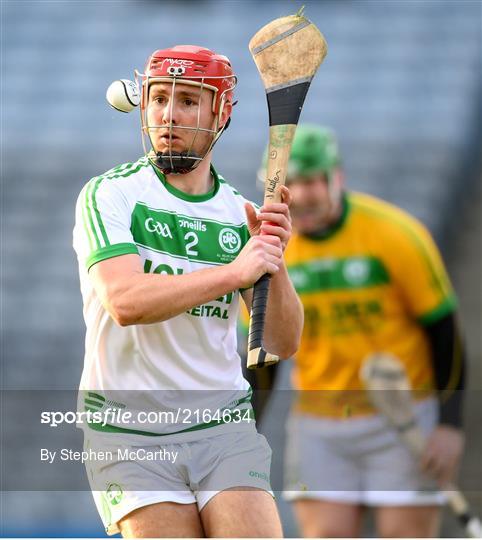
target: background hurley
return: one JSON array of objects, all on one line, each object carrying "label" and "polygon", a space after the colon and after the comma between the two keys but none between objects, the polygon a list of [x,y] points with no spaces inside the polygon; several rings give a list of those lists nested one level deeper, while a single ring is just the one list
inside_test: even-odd
[{"label": "background hurley", "polygon": [[[112,79],[131,78],[134,67],[142,69],[149,52],[181,42],[205,45],[229,56],[239,77],[233,123],[215,149],[215,164],[245,195],[259,201],[262,195],[255,190],[255,175],[267,137],[267,113],[263,89],[246,45],[253,34],[272,18],[296,12],[301,4],[289,1],[150,1],[58,2],[2,0],[1,7],[2,43],[2,172],[1,214],[2,340],[1,362],[2,388],[21,389],[76,388],[82,367],[83,327],[76,264],[70,242],[75,199],[84,181],[120,163],[137,159],[141,152],[138,112],[124,116],[105,105],[104,93]],[[476,402],[482,388],[481,305],[481,173],[480,2],[465,1],[322,1],[306,2],[306,15],[322,30],[330,51],[311,89],[300,120],[330,124],[339,134],[349,186],[382,196],[411,211],[429,226],[443,249],[460,296],[471,367],[471,389],[467,408],[468,448],[460,482],[475,486],[468,497],[481,515],[480,473],[482,409]],[[97,536],[104,534],[89,493],[12,492],[3,494],[1,505],[2,535]],[[283,435],[282,403],[267,424],[273,441],[281,444]],[[288,506],[280,504],[286,535],[297,534]],[[30,441],[27,433],[12,441],[2,441],[22,449]],[[274,455],[273,475],[280,475],[281,452]],[[449,516],[443,534],[459,535]],[[286,386],[289,364],[285,364],[282,385]]]}]

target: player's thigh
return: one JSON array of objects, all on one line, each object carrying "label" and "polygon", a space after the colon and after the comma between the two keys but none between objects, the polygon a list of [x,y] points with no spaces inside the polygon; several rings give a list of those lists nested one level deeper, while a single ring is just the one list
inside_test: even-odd
[{"label": "player's thigh", "polygon": [[124,538],[160,538],[171,537],[184,538],[188,537],[201,538],[205,536],[196,503],[186,504],[182,504],[171,502],[162,502],[160,503],[152,504],[135,510],[120,520],[118,524],[121,533]]},{"label": "player's thigh", "polygon": [[387,538],[399,537],[400,538],[418,537],[429,538],[439,536],[440,518],[440,506],[388,506],[376,508],[375,515],[377,532],[380,537]]},{"label": "player's thigh", "polygon": [[201,516],[203,527],[207,537],[242,537],[279,538],[283,536],[281,523],[275,501],[269,492],[258,489],[238,487],[222,491],[215,495],[202,509]]},{"label": "player's thigh", "polygon": [[310,538],[321,537],[355,537],[359,536],[362,522],[362,507],[356,504],[310,499],[300,499],[293,502],[293,507],[300,529],[300,534],[304,537]]}]

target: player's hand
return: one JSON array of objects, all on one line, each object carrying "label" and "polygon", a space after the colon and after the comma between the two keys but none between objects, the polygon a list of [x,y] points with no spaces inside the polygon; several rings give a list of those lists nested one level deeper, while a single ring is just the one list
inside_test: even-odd
[{"label": "player's hand", "polygon": [[421,460],[421,466],[423,471],[437,479],[442,486],[450,482],[455,478],[463,451],[464,445],[464,436],[461,430],[448,425],[439,425],[428,438]]},{"label": "player's hand", "polygon": [[236,258],[231,264],[240,282],[239,288],[249,288],[263,275],[267,273],[271,274],[275,274],[283,263],[281,242],[278,236],[271,235],[258,235],[250,238],[247,243]]},{"label": "player's hand", "polygon": [[249,203],[244,204],[247,217],[249,231],[251,236],[264,235],[271,235],[279,237],[283,251],[284,251],[291,236],[292,229],[291,224],[291,218],[289,208],[292,198],[287,186],[280,185],[281,203],[273,203],[265,204],[261,209],[258,215]]}]

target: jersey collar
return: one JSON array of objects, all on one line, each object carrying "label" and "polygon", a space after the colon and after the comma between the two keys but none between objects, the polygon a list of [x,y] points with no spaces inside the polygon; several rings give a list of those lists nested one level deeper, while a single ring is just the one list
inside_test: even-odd
[{"label": "jersey collar", "polygon": [[210,166],[210,170],[213,177],[214,183],[212,189],[208,192],[204,194],[195,195],[186,193],[176,188],[169,183],[166,178],[164,174],[151,164],[151,166],[155,173],[166,189],[168,191],[174,196],[180,199],[190,202],[204,202],[214,197],[219,190],[220,182],[218,174],[212,164]]}]

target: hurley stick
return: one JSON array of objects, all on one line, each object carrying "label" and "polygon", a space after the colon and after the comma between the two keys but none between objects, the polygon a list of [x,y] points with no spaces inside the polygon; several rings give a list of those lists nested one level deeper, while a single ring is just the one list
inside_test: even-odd
[{"label": "hurley stick", "polygon": [[[419,426],[413,410],[413,402],[410,384],[404,367],[398,358],[386,353],[376,353],[367,357],[363,364],[360,374],[373,405],[379,410],[397,431],[402,441],[413,453],[417,457],[421,457],[426,441],[424,435]],[[454,484],[442,485],[442,491],[445,495],[452,510],[465,531],[466,535],[471,538],[482,538],[482,526],[480,520],[471,513],[467,500]]]},{"label": "hurley stick", "polygon": [[[303,104],[311,82],[327,51],[326,42],[316,26],[302,15],[303,8],[295,15],[275,19],[256,33],[249,43],[249,49],[258,68],[266,93],[268,105],[270,130],[267,168],[265,184],[264,203],[280,202],[279,187],[285,183],[288,162],[292,142]],[[263,348],[263,333],[269,289],[269,274],[259,279],[254,288],[249,330],[247,368],[252,369],[275,363],[280,359]]]}]

